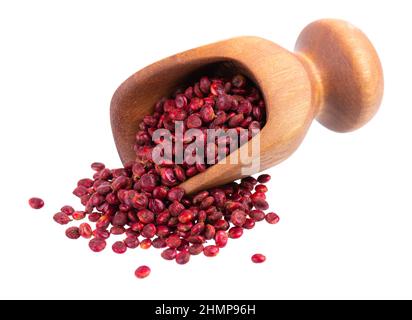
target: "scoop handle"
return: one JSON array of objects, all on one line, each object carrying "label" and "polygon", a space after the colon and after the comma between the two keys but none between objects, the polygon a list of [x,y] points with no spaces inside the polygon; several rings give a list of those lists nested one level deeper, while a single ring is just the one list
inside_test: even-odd
[{"label": "scoop handle", "polygon": [[310,76],[313,84],[313,102],[317,109],[317,120],[326,127],[336,132],[346,132],[355,130],[361,127],[375,115],[381,103],[384,84],[382,67],[376,50],[363,32],[346,21],[330,19],[326,19],[312,22],[302,31],[297,40],[295,49],[297,57],[301,60]]}]

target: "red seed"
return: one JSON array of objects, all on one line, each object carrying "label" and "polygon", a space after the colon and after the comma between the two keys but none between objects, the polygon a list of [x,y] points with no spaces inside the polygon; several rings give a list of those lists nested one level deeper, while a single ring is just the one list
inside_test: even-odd
[{"label": "red seed", "polygon": [[213,245],[208,245],[210,246],[206,246],[203,251],[205,256],[209,257],[213,257],[217,255],[219,252],[219,248],[217,246]]},{"label": "red seed", "polygon": [[85,212],[81,211],[76,211],[72,214],[72,218],[75,220],[81,220],[85,218]]},{"label": "red seed", "polygon": [[209,123],[215,119],[216,117],[213,107],[209,105],[204,105],[200,111],[200,114],[201,118],[205,123]]},{"label": "red seed", "polygon": [[214,223],[214,226],[216,230],[228,230],[229,228],[229,223],[225,220],[218,220],[218,221]]},{"label": "red seed", "polygon": [[143,279],[150,275],[151,269],[147,266],[141,266],[137,268],[135,272],[135,276],[140,279]]},{"label": "red seed", "polygon": [[111,226],[110,232],[111,234],[116,235],[120,235],[125,233],[125,228],[121,226],[113,226],[112,228]]},{"label": "red seed", "polygon": [[177,254],[175,259],[177,264],[183,265],[184,264],[188,263],[190,259],[190,253],[186,251],[182,251]]},{"label": "red seed", "polygon": [[94,237],[106,240],[107,239],[110,237],[110,232],[108,230],[100,228],[97,229],[93,231],[93,235]]},{"label": "red seed", "polygon": [[215,238],[215,242],[217,247],[221,248],[225,247],[228,241],[228,235],[225,231],[221,230],[220,230],[216,232]]},{"label": "red seed", "polygon": [[70,239],[76,239],[80,238],[80,231],[78,227],[69,227],[65,232],[66,236]]},{"label": "red seed", "polygon": [[204,199],[203,200],[200,205],[200,209],[204,209],[203,210],[208,208],[213,205],[214,201],[215,201],[214,198],[215,197],[209,196]]},{"label": "red seed", "polygon": [[269,208],[269,204],[263,198],[259,197],[252,199],[253,205],[254,205],[256,209],[261,210],[267,210]]},{"label": "red seed", "polygon": [[191,167],[187,169],[185,173],[187,175],[185,176],[191,177],[196,176],[194,175],[198,174],[198,171],[196,167],[194,166],[195,167]]},{"label": "red seed", "polygon": [[126,237],[137,237],[141,234],[139,233],[141,232],[133,230],[132,228],[128,228],[125,233],[126,235]]},{"label": "red seed", "polygon": [[89,244],[89,248],[94,252],[99,252],[103,251],[106,247],[106,241],[103,239],[97,238],[93,238],[95,239],[90,240]]},{"label": "red seed", "polygon": [[102,170],[105,169],[105,165],[102,163],[99,162],[95,162],[91,164],[91,168],[95,171],[97,171],[97,172]]},{"label": "red seed", "polygon": [[156,186],[152,193],[154,198],[162,200],[166,198],[168,193],[168,189],[166,187],[162,186],[158,186],[157,188]]},{"label": "red seed", "polygon": [[175,187],[171,189],[170,189],[168,193],[168,200],[173,201],[181,201],[185,193],[184,189],[183,189],[179,187]]},{"label": "red seed", "polygon": [[177,108],[185,108],[187,105],[188,101],[187,97],[183,94],[178,94],[175,99],[175,103]]},{"label": "red seed", "polygon": [[158,227],[157,225],[157,236],[164,238],[168,236],[170,232],[169,227],[163,225],[159,225]]},{"label": "red seed", "polygon": [[249,216],[254,220],[257,221],[261,221],[265,219],[265,213],[263,211],[259,210],[253,210],[249,212]]},{"label": "red seed", "polygon": [[152,242],[151,239],[145,239],[141,241],[140,244],[141,249],[148,249],[152,246]]},{"label": "red seed", "polygon": [[122,254],[126,252],[127,251],[127,247],[125,243],[122,241],[115,241],[117,242],[113,243],[112,248],[113,252],[117,253],[118,254]]},{"label": "red seed", "polygon": [[53,217],[54,221],[58,223],[58,224],[65,225],[72,221],[68,215],[62,212],[57,212]]},{"label": "red seed", "polygon": [[91,226],[87,223],[83,223],[79,225],[79,230],[81,237],[82,237],[86,239],[90,239],[92,235],[92,230]]},{"label": "red seed", "polygon": [[100,214],[96,213],[92,213],[88,215],[88,218],[90,222],[97,222],[99,220],[100,216]]},{"label": "red seed", "polygon": [[199,115],[197,114],[193,114],[189,116],[187,120],[187,126],[189,129],[192,128],[200,128],[202,125],[202,121]]},{"label": "red seed", "polygon": [[253,185],[254,186],[258,183],[257,179],[253,178],[255,177],[250,176],[248,177],[246,177],[242,179],[242,182],[247,182]]},{"label": "red seed", "polygon": [[265,185],[261,184],[262,185],[258,185],[255,187],[255,191],[261,193],[265,193],[269,190],[268,189]]},{"label": "red seed", "polygon": [[141,233],[142,236],[146,238],[151,238],[155,236],[156,234],[156,227],[153,223],[145,225]]},{"label": "red seed", "polygon": [[193,223],[191,222],[187,222],[189,223],[178,223],[177,228],[178,231],[186,233],[191,230],[192,226],[193,228]]},{"label": "red seed", "polygon": [[161,253],[161,257],[166,260],[174,260],[176,257],[177,253],[176,249],[168,248]]},{"label": "red seed", "polygon": [[200,235],[196,235],[198,236],[189,236],[186,238],[189,243],[196,244],[201,244],[205,242],[205,237]]},{"label": "red seed", "polygon": [[200,222],[196,224],[192,227],[190,232],[192,236],[198,235],[202,233],[203,232],[205,228],[205,224],[202,222]]},{"label": "red seed", "polygon": [[242,228],[247,229],[253,229],[255,225],[255,220],[251,219],[246,219],[246,220],[243,226],[242,227]]},{"label": "red seed", "polygon": [[82,186],[79,186],[74,189],[73,194],[78,197],[80,197],[84,196],[88,194],[88,191],[86,187]]},{"label": "red seed", "polygon": [[233,212],[231,216],[231,221],[234,225],[238,227],[242,227],[246,220],[246,215],[244,211],[238,209],[234,211]]},{"label": "red seed", "polygon": [[181,241],[180,236],[172,234],[174,235],[170,235],[166,240],[166,243],[168,247],[173,248],[177,248],[181,245]]},{"label": "red seed", "polygon": [[174,172],[176,177],[179,181],[185,181],[186,179],[185,171],[179,166],[177,166],[174,168]]},{"label": "red seed", "polygon": [[133,249],[137,248],[138,247],[140,243],[137,237],[129,236],[123,241],[128,248]]},{"label": "red seed", "polygon": [[271,177],[271,176],[267,174],[263,174],[261,175],[257,178],[257,179],[259,183],[266,183],[270,181]]},{"label": "red seed", "polygon": [[230,118],[228,123],[229,127],[234,128],[240,126],[240,125],[244,119],[244,115],[242,113],[234,115]]},{"label": "red seed", "polygon": [[156,186],[157,183],[155,175],[146,173],[147,174],[142,175],[142,176],[140,179],[140,185],[142,189],[143,190],[147,192],[152,192]]},{"label": "red seed", "polygon": [[44,202],[43,200],[39,198],[33,197],[34,198],[30,198],[28,202],[31,208],[36,209],[40,209],[44,206]]},{"label": "red seed", "polygon": [[65,206],[64,206],[60,209],[61,211],[62,212],[68,215],[72,215],[75,211],[73,207],[67,205]]},{"label": "red seed", "polygon": [[268,223],[272,224],[276,224],[278,223],[280,219],[278,215],[275,213],[273,212],[271,212],[267,214],[265,218]]},{"label": "red seed", "polygon": [[235,239],[240,238],[243,234],[243,228],[239,227],[232,227],[228,232],[228,236],[233,239]]},{"label": "red seed", "polygon": [[255,192],[255,193],[250,195],[251,200],[253,201],[259,198],[265,200],[266,200],[266,196],[265,193]]},{"label": "red seed", "polygon": [[243,88],[245,86],[246,82],[246,78],[244,76],[240,75],[237,75],[233,77],[231,82],[234,87],[239,88]]},{"label": "red seed", "polygon": [[140,210],[137,215],[140,221],[145,224],[152,223],[154,220],[154,213],[146,209],[142,209],[144,210]]},{"label": "red seed", "polygon": [[169,168],[163,168],[165,169],[161,170],[161,178],[162,184],[164,184],[166,186],[172,186],[176,184],[177,182],[173,169]]},{"label": "red seed", "polygon": [[179,222],[185,224],[189,222],[193,219],[193,212],[190,210],[184,210],[179,214],[178,218]]},{"label": "red seed", "polygon": [[251,258],[252,262],[257,263],[261,263],[265,262],[266,258],[263,254],[253,254]]},{"label": "red seed", "polygon": [[208,77],[202,77],[199,82],[199,87],[200,89],[204,94],[208,94],[210,91],[210,87],[211,83]]},{"label": "red seed", "polygon": [[198,255],[203,252],[204,247],[203,244],[193,244],[188,248],[188,252],[192,255]]},{"label": "red seed", "polygon": [[152,245],[153,247],[158,249],[163,248],[164,248],[168,245],[166,245],[166,241],[164,239],[160,238],[157,238],[152,241]]},{"label": "red seed", "polygon": [[79,188],[81,186],[87,188],[91,188],[93,185],[94,181],[92,179],[87,178],[79,180],[77,184]]},{"label": "red seed", "polygon": [[205,228],[205,230],[204,234],[205,238],[209,240],[214,238],[216,232],[214,227],[212,225],[208,224],[207,224]]},{"label": "red seed", "polygon": [[191,99],[191,103],[190,101],[189,107],[192,111],[196,111],[200,110],[204,103],[204,100],[201,99],[197,97],[195,97]]},{"label": "red seed", "polygon": [[177,201],[173,201],[171,205],[170,205],[168,209],[169,209],[170,215],[174,216],[175,217],[179,215],[185,208],[181,203]]}]

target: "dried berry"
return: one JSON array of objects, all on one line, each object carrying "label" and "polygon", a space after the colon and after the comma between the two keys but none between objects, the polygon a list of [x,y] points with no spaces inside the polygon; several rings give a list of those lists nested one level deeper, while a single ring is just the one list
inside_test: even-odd
[{"label": "dried berry", "polygon": [[266,183],[270,181],[271,177],[271,176],[267,174],[263,174],[261,175],[257,178],[257,179],[259,183]]},{"label": "dried berry", "polygon": [[210,246],[206,246],[203,251],[205,256],[209,257],[213,257],[217,255],[219,252],[219,247],[212,245],[208,245]]},{"label": "dried berry", "polygon": [[263,263],[266,259],[266,257],[262,254],[254,254],[251,258],[252,262],[257,263]]},{"label": "dried berry", "polygon": [[44,201],[42,199],[34,197],[34,198],[29,199],[29,203],[30,207],[32,207],[34,209],[39,209],[43,207],[44,205]]},{"label": "dried berry", "polygon": [[228,239],[228,235],[225,231],[221,230],[220,230],[216,232],[215,238],[215,242],[217,247],[222,248],[226,246]]},{"label": "dried berry", "polygon": [[71,220],[69,216],[66,214],[62,212],[57,212],[53,217],[54,221],[58,223],[58,224],[65,225],[72,221]]},{"label": "dried berry", "polygon": [[161,257],[166,260],[174,260],[176,257],[177,253],[176,249],[168,248],[161,253]]},{"label": "dried berry", "polygon": [[96,238],[92,238],[94,239],[90,240],[89,245],[90,249],[94,252],[100,252],[104,250],[106,246],[106,242],[104,239]]},{"label": "dried berry", "polygon": [[150,275],[151,269],[147,266],[141,266],[137,268],[135,272],[135,276],[140,279],[146,278],[146,277]]},{"label": "dried berry", "polygon": [[82,237],[86,239],[90,239],[92,235],[92,230],[91,226],[87,223],[83,223],[79,225],[79,230],[81,237]]},{"label": "dried berry", "polygon": [[133,249],[137,248],[138,247],[140,243],[138,237],[128,236],[124,241],[125,244],[128,248]]},{"label": "dried berry", "polygon": [[126,252],[127,251],[127,247],[125,243],[122,241],[115,241],[117,242],[113,243],[112,248],[113,252],[117,253],[118,254],[122,254]]},{"label": "dried berry", "polygon": [[76,239],[80,238],[80,231],[78,227],[69,227],[65,232],[66,236],[70,239]]},{"label": "dried berry", "polygon": [[272,212],[271,212],[267,214],[265,218],[268,223],[273,224],[277,224],[279,221],[279,217],[276,213]]},{"label": "dried berry", "polygon": [[190,253],[186,251],[182,251],[177,254],[175,259],[178,264],[182,265],[188,263],[190,259]]}]

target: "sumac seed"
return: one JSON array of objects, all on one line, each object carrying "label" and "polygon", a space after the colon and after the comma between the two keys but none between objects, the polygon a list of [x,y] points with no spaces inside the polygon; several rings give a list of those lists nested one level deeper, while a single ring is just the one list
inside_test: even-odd
[{"label": "sumac seed", "polygon": [[79,225],[79,230],[81,237],[85,238],[86,239],[90,239],[92,235],[92,230],[91,226],[87,223],[83,223]]},{"label": "sumac seed", "polygon": [[233,239],[235,239],[240,238],[243,234],[243,228],[239,227],[232,227],[228,232],[228,236]]},{"label": "sumac seed", "polygon": [[277,224],[279,221],[280,220],[278,215],[276,213],[272,212],[268,213],[265,217],[266,221],[271,224]]},{"label": "sumac seed", "polygon": [[113,243],[112,248],[113,252],[117,253],[118,254],[122,254],[126,252],[127,251],[127,247],[125,243],[122,241],[115,241],[117,242]]},{"label": "sumac seed", "polygon": [[212,257],[216,256],[219,252],[219,247],[218,247],[214,245],[208,245],[210,246],[206,246],[203,251],[204,255],[208,257]]},{"label": "sumac seed", "polygon": [[161,253],[161,257],[166,260],[174,260],[176,257],[177,253],[176,249],[168,248]]},{"label": "sumac seed", "polygon": [[266,183],[270,181],[271,177],[271,176],[267,174],[263,174],[261,175],[257,178],[257,179],[259,183]]},{"label": "sumac seed", "polygon": [[137,248],[138,247],[140,243],[137,237],[132,236],[128,236],[124,241],[125,244],[128,248],[133,249]]},{"label": "sumac seed", "polygon": [[29,202],[30,207],[34,209],[40,209],[44,206],[44,202],[43,200],[39,198],[33,197],[34,198],[30,198],[28,202]]},{"label": "sumac seed", "polygon": [[140,244],[140,248],[143,249],[148,249],[152,246],[152,242],[151,239],[145,239],[141,241]]},{"label": "sumac seed", "polygon": [[177,254],[175,258],[177,264],[183,265],[184,264],[188,263],[190,259],[190,253],[186,251],[182,251]]},{"label": "sumac seed", "polygon": [[252,262],[257,263],[261,263],[265,262],[266,258],[263,254],[253,254],[251,258]]},{"label": "sumac seed", "polygon": [[58,223],[58,224],[65,225],[72,221],[68,215],[62,212],[57,212],[53,217],[54,221]]},{"label": "sumac seed", "polygon": [[135,272],[135,276],[140,279],[143,279],[149,276],[151,271],[151,269],[147,266],[141,266],[137,268]]},{"label": "sumac seed", "polygon": [[70,239],[76,239],[80,238],[80,231],[78,227],[69,227],[65,232],[66,236]]}]

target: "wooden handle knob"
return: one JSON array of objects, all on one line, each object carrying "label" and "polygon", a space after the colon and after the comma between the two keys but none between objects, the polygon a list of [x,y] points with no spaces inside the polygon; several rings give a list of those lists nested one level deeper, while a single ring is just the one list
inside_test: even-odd
[{"label": "wooden handle knob", "polygon": [[339,20],[319,20],[308,25],[301,33],[297,41],[295,49],[298,56],[304,64],[312,79],[313,84],[314,102],[317,108],[317,120],[329,129],[339,132],[348,132],[359,128],[369,121],[377,111],[381,102],[383,93],[383,73],[379,58],[373,46],[363,32],[347,22]]}]

